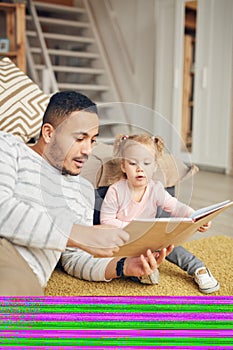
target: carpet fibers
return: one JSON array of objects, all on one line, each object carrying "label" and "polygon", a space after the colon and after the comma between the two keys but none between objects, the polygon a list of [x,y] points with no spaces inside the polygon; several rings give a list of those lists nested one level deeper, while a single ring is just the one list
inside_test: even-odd
[{"label": "carpet fibers", "polygon": [[[45,295],[50,296],[131,296],[199,296],[203,295],[199,290],[192,277],[173,264],[166,261],[159,268],[160,274],[159,285],[145,285],[133,282],[126,279],[117,279],[110,282],[90,282],[77,279],[70,276],[58,269],[54,271],[48,284],[45,290]],[[233,296],[233,239],[227,236],[211,236],[213,237],[204,238],[186,243],[184,247],[201,259],[211,271],[220,284],[220,288],[218,292],[213,293],[210,295],[223,296]]]}]

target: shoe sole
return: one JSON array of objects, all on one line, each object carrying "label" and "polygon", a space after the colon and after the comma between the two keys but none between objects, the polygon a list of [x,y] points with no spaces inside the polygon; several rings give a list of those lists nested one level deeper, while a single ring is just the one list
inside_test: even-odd
[{"label": "shoe sole", "polygon": [[218,291],[220,287],[219,283],[217,283],[214,287],[210,288],[203,289],[199,288],[199,290],[203,293],[207,294],[212,293]]}]

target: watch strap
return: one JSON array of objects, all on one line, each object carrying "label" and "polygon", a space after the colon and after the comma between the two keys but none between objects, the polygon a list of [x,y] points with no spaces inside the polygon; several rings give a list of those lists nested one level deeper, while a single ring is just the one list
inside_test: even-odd
[{"label": "watch strap", "polygon": [[126,259],[126,257],[124,257],[120,259],[117,263],[116,267],[116,271],[117,277],[124,277],[123,269],[124,267],[124,263]]}]

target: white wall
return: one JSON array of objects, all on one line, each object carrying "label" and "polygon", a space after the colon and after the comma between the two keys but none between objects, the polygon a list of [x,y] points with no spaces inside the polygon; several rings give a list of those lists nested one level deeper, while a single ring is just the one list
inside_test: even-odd
[{"label": "white wall", "polygon": [[156,84],[155,97],[155,106],[173,125],[170,141],[172,152],[188,162],[190,157],[193,162],[204,168],[211,170],[230,172],[233,162],[231,140],[233,136],[232,123],[232,68],[233,60],[232,56],[233,48],[233,0],[199,0],[197,19],[197,45],[195,69],[194,117],[193,144],[192,154],[181,152],[180,141],[175,130],[181,131],[182,93],[183,36],[184,16],[184,0],[156,0],[157,35],[159,39],[157,43],[157,57],[155,77]]},{"label": "white wall", "polygon": [[[166,118],[151,117],[147,121],[147,126],[151,130],[164,136],[170,150],[185,160],[189,160],[190,154],[181,153],[179,135],[181,128],[182,79],[183,41],[183,5],[185,0],[107,0],[112,8],[114,17],[109,18],[104,5],[105,0],[91,0],[96,18],[115,77],[116,81],[121,92],[122,101],[137,103],[146,107],[153,108]],[[192,161],[199,165],[212,169],[229,171],[231,159],[232,117],[232,92],[233,12],[233,0],[199,0],[198,16],[196,77],[193,144]],[[113,19],[118,24],[126,51],[122,47],[112,28]],[[206,77],[203,81],[203,71]],[[143,120],[138,123],[143,125]]]},{"label": "white wall", "polygon": [[206,0],[199,3],[199,7],[197,41],[197,60],[195,93],[196,91],[195,103],[197,106],[194,112],[194,140],[193,159],[200,164],[223,168],[227,168],[229,159],[231,130],[230,129],[231,109],[232,93],[231,89],[232,79],[232,55],[233,33],[233,0]]},{"label": "white wall", "polygon": [[[155,23],[156,37],[155,54],[154,97],[154,109],[160,113],[167,120],[167,124],[172,126],[173,108],[173,94],[180,91],[177,89],[173,89],[174,79],[174,53],[175,55],[174,46],[175,13],[175,4],[174,0],[157,0],[155,3]],[[155,120],[154,123],[154,127],[157,133],[164,137],[169,148],[172,150],[172,144],[174,139],[173,135],[175,131],[173,127],[165,127]]]},{"label": "white wall", "polygon": [[[154,61],[155,30],[154,25],[154,0],[90,0],[91,5],[95,16],[99,32],[104,43],[111,67],[121,94],[121,101],[143,104],[148,107],[153,107]],[[112,10],[110,17],[106,7],[105,2]],[[118,31],[117,36],[114,30],[114,26]]]}]

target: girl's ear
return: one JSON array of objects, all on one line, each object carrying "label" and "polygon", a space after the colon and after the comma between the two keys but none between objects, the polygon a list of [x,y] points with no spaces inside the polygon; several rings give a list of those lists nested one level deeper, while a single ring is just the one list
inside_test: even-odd
[{"label": "girl's ear", "polygon": [[45,143],[48,144],[50,141],[53,135],[54,129],[54,128],[51,124],[47,123],[45,123],[42,127],[42,136]]},{"label": "girl's ear", "polygon": [[125,167],[125,162],[123,159],[121,162],[121,169],[124,174],[126,172]]}]

